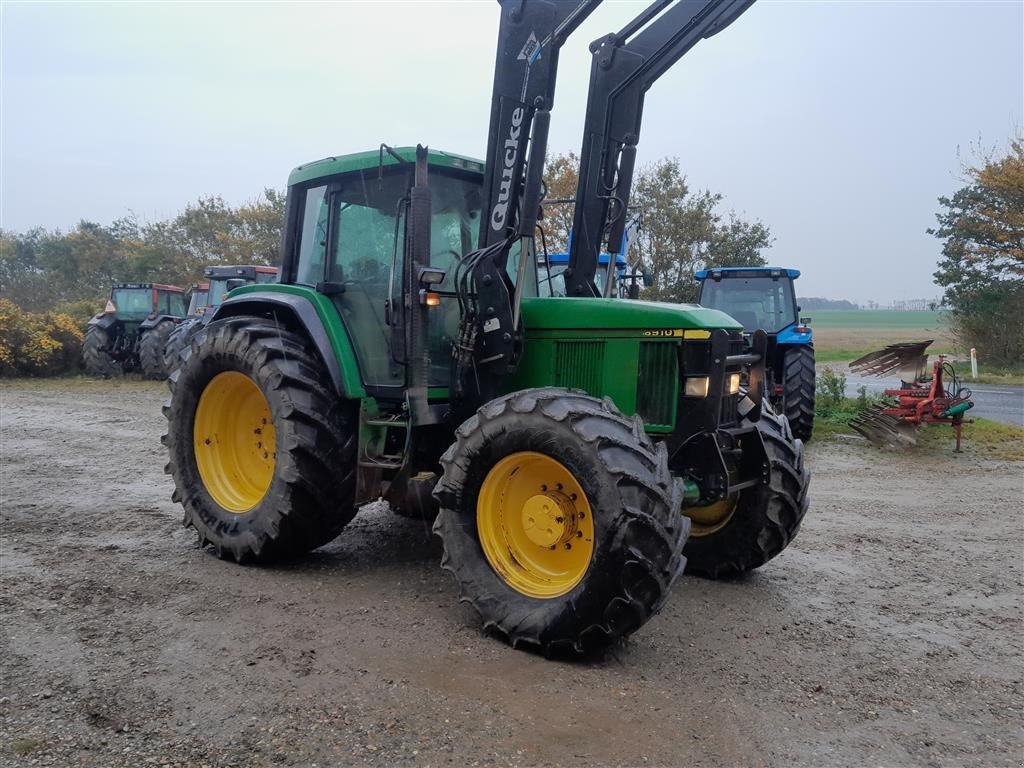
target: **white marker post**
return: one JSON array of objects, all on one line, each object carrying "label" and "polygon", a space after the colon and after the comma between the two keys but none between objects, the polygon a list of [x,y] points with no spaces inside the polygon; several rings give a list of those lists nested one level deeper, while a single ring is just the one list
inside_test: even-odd
[{"label": "white marker post", "polygon": [[971,348],[970,351],[971,365],[972,379],[976,380],[978,376],[978,370],[977,355],[976,348]]}]

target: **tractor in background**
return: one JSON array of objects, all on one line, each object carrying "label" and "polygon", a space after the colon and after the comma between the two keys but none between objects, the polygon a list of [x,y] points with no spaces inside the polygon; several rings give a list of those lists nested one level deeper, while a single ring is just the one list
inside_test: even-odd
[{"label": "tractor in background", "polygon": [[186,319],[195,317],[202,313],[208,305],[209,287],[209,283],[202,282],[193,284],[189,293],[190,296]]},{"label": "tractor in background", "polygon": [[744,336],[749,340],[759,329],[767,333],[766,382],[767,394],[775,410],[787,417],[794,435],[804,441],[810,440],[813,429],[815,397],[815,359],[811,318],[801,317],[793,284],[801,273],[796,269],[772,267],[726,267],[700,270],[694,275],[700,283],[698,304],[725,312],[743,325]]},{"label": "tractor in background", "polygon": [[243,285],[272,283],[277,281],[278,270],[276,267],[260,265],[239,265],[235,266],[207,266],[204,270],[204,277],[209,281],[200,285],[205,289],[193,293],[186,319],[173,328],[166,340],[161,357],[161,366],[165,377],[177,368],[182,350],[187,347],[195,334],[212,314],[208,310],[218,307],[230,291]]},{"label": "tractor in background", "polygon": [[[162,368],[162,350],[170,331],[186,316],[186,291],[180,287],[151,283],[120,283],[113,286],[105,308],[88,322],[83,348],[83,359],[86,370],[89,374],[106,378],[141,369],[147,376],[159,377],[158,368]],[[160,364],[154,367],[154,360],[160,360]]]},{"label": "tractor in background", "polygon": [[[620,250],[613,255],[606,252],[599,254],[597,272],[595,282],[599,292],[603,293],[609,263],[614,258],[616,294],[619,298],[639,298],[640,287],[647,284],[646,274],[636,265],[630,265],[627,257],[630,244],[642,225],[642,214],[638,211],[630,213],[624,229]],[[569,250],[565,252],[538,254],[540,296],[566,296],[564,273],[569,264]],[[563,200],[545,201],[545,205],[569,202]],[[572,232],[568,234],[569,249],[571,250]]]}]

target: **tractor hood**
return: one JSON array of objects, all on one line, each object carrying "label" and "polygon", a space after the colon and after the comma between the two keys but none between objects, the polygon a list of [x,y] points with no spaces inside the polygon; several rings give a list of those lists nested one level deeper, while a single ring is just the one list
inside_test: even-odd
[{"label": "tractor hood", "polygon": [[723,312],[693,304],[675,304],[614,298],[565,297],[561,298],[523,298],[522,303],[523,321],[528,334],[537,331],[572,330],[622,330],[713,329],[740,330],[742,326],[731,317]]}]

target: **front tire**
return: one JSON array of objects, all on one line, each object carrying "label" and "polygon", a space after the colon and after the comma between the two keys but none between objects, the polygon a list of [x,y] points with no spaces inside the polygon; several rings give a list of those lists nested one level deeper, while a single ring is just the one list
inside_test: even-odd
[{"label": "front tire", "polygon": [[813,346],[802,345],[786,350],[784,357],[784,376],[783,411],[789,422],[793,435],[805,442],[810,440],[813,432],[815,401],[815,359]]},{"label": "front tire", "polygon": [[443,567],[453,573],[461,588],[461,599],[476,608],[485,626],[515,646],[528,646],[547,653],[569,650],[578,652],[608,645],[636,630],[659,610],[686,563],[682,553],[690,522],[679,513],[681,494],[668,469],[666,448],[652,445],[639,420],[627,420],[610,401],[555,387],[517,391],[487,403],[457,429],[455,442],[440,460],[444,471],[435,493],[441,508],[433,529],[444,543]]},{"label": "front tire", "polygon": [[181,503],[185,511],[183,523],[197,530],[201,545],[211,545],[219,556],[232,556],[235,560],[264,562],[305,553],[333,539],[355,514],[354,504],[357,436],[354,408],[330,390],[329,377],[320,359],[308,353],[304,338],[258,318],[236,317],[212,323],[199,333],[191,350],[185,350],[181,367],[170,376],[171,397],[164,409],[169,425],[163,440],[171,457],[164,470],[173,477],[176,489],[172,499]]},{"label": "front tire", "polygon": [[140,366],[144,376],[149,379],[162,380],[166,378],[169,372],[164,365],[164,350],[168,339],[175,328],[176,324],[170,320],[163,320],[143,333],[139,346],[139,352]]},{"label": "front tire", "polygon": [[110,335],[106,330],[95,325],[90,325],[87,330],[83,344],[83,361],[87,373],[93,376],[104,378],[110,378],[122,374],[120,366],[109,353]]},{"label": "front tire", "polygon": [[795,538],[808,507],[809,473],[803,465],[803,442],[794,437],[785,418],[764,407],[757,425],[762,437],[770,467],[769,482],[746,488],[733,496],[706,507],[687,508],[684,512],[694,521],[690,539],[684,551],[688,561],[688,572],[714,578],[737,576],[759,567],[781,553]]}]

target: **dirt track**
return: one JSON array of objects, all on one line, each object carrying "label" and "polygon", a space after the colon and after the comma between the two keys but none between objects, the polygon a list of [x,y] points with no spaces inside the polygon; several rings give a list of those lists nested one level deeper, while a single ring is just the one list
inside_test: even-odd
[{"label": "dirt track", "polygon": [[179,522],[161,447],[163,384],[10,381],[0,385],[2,457],[2,679],[0,683],[0,765],[130,766],[406,764],[427,765],[1019,765],[1024,757],[1022,575],[1024,466],[958,457],[884,456],[865,446],[811,446],[812,506],[799,539],[781,557],[742,582],[718,583],[685,577],[661,614],[612,655],[578,662],[554,662],[511,649],[481,633],[474,613],[456,603],[456,587],[438,567],[440,548],[420,524],[368,507],[338,539],[301,562],[275,569],[240,567],[200,552]]}]

